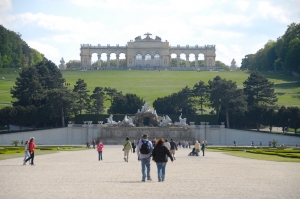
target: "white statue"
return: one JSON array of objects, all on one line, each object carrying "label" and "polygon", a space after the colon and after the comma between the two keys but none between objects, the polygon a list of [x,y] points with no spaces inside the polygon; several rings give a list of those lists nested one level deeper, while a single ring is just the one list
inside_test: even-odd
[{"label": "white statue", "polygon": [[114,115],[110,114],[109,118],[105,118],[107,119],[107,121],[106,125],[111,126],[113,125],[117,125],[118,123],[113,120],[113,116]]},{"label": "white statue", "polygon": [[183,127],[187,126],[186,122],[186,118],[182,118],[182,112],[181,115],[179,117],[179,122],[175,122],[175,126],[179,126]]},{"label": "white statue", "polygon": [[61,65],[60,63],[59,68],[61,70],[65,70],[67,67],[63,58],[63,56],[60,61]]},{"label": "white statue", "polygon": [[120,124],[120,125],[127,126],[131,126],[131,127],[135,126],[133,123],[132,118],[126,115],[125,116],[123,120]]},{"label": "white statue", "polygon": [[163,116],[162,120],[159,125],[160,126],[164,126],[171,125],[172,120],[170,118],[167,114],[166,116]]},{"label": "white statue", "polygon": [[237,68],[235,59],[233,59],[230,66],[230,70],[236,70]]},{"label": "white statue", "polygon": [[152,112],[148,103],[145,103],[143,107],[142,105],[142,108],[140,112],[145,113]]}]

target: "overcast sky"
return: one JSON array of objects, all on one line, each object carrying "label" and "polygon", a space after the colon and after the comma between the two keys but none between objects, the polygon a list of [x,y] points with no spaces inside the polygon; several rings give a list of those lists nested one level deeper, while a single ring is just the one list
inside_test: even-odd
[{"label": "overcast sky", "polygon": [[168,40],[171,45],[196,45],[203,46],[207,44],[216,45],[216,59],[230,65],[231,60],[235,58],[239,67],[241,60],[246,54],[255,53],[269,40],[274,40],[283,35],[288,25],[293,22],[300,23],[300,0],[252,0],[246,1],[236,0],[0,0],[0,23],[10,30],[20,33],[29,46],[36,49],[58,65],[62,56],[67,61],[80,59],[80,44],[85,43],[94,45],[101,44],[120,45],[124,46],[129,41],[138,36],[145,37],[144,33],[148,32],[152,33],[152,37],[159,36],[164,40]]}]

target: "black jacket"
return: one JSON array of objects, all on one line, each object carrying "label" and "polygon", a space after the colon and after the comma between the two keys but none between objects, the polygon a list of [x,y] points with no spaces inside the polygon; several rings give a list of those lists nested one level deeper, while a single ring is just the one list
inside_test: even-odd
[{"label": "black jacket", "polygon": [[175,142],[173,141],[170,142],[170,148],[171,146],[170,150],[175,150],[176,149],[177,151],[177,146]]},{"label": "black jacket", "polygon": [[165,145],[163,144],[159,145],[156,145],[153,150],[152,152],[153,160],[156,162],[166,162],[168,161],[168,157],[167,157],[168,155],[173,162],[173,157],[171,155],[169,151]]}]

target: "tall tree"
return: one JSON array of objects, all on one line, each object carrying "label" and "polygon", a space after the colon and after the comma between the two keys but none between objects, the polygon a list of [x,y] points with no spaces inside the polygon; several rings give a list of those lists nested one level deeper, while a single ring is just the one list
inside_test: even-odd
[{"label": "tall tree", "polygon": [[128,93],[124,95],[120,94],[115,96],[114,97],[112,104],[108,110],[108,113],[113,114],[133,114],[137,112],[137,110],[141,108],[145,102],[142,98],[139,97],[135,94]]},{"label": "tall tree", "polygon": [[95,114],[98,114],[103,113],[105,108],[104,105],[105,94],[102,87],[95,87],[95,88],[92,95],[90,96],[92,103],[92,107],[91,112]]},{"label": "tall tree", "polygon": [[83,110],[87,109],[89,100],[89,93],[88,95],[89,90],[87,90],[87,84],[82,79],[78,79],[76,82],[76,84],[74,86],[73,92],[77,93],[76,102],[78,105],[78,110],[80,114],[81,114]]},{"label": "tall tree", "polygon": [[226,116],[226,120],[227,128],[230,128],[229,119],[229,113],[238,109],[242,110],[246,110],[247,105],[245,101],[246,97],[244,94],[242,90],[237,88],[236,82],[230,81],[232,80],[221,79],[220,76],[216,76],[213,81],[209,81],[209,86],[210,98],[209,96],[210,102],[210,106],[214,108],[216,111],[218,116],[220,112],[219,111],[224,110]]},{"label": "tall tree", "polygon": [[206,85],[203,81],[199,81],[201,82],[196,83],[193,88],[193,92],[194,96],[198,98],[199,99],[198,101],[200,105],[200,109],[198,110],[200,110],[202,115],[203,115],[203,111],[205,111],[203,107],[207,103],[209,95],[208,90],[208,85]]},{"label": "tall tree", "polygon": [[263,105],[261,104],[268,105],[274,105],[277,100],[276,94],[275,94],[273,85],[275,84],[271,82],[260,73],[258,72],[252,72],[246,81],[243,83],[244,87],[244,92],[247,96],[247,98],[248,106],[257,105]]},{"label": "tall tree", "polygon": [[289,115],[288,124],[289,122],[289,127],[294,128],[294,131],[296,135],[297,133],[297,129],[299,129],[300,127],[300,108],[298,107],[289,107],[288,106],[287,111]]}]

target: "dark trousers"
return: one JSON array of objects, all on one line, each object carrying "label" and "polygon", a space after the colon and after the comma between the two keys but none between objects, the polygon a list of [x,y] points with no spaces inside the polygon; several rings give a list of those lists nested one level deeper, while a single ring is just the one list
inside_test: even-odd
[{"label": "dark trousers", "polygon": [[204,157],[204,150],[202,150],[203,155]]},{"label": "dark trousers", "polygon": [[134,154],[135,152],[136,147],[134,147],[132,148],[133,152]]},{"label": "dark trousers", "polygon": [[34,164],[34,152],[33,150],[30,154],[30,157],[25,160],[25,162],[26,162],[31,159],[31,164]]}]

